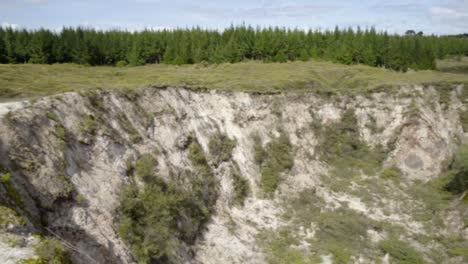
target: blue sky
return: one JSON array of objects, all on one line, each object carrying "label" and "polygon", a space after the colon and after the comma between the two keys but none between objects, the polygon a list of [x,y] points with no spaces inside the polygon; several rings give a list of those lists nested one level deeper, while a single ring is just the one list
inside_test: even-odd
[{"label": "blue sky", "polygon": [[365,0],[293,0],[289,1],[271,0],[232,0],[228,1],[216,0],[199,0],[195,1],[177,0],[116,0],[112,1],[100,0],[0,0],[0,22],[4,26],[11,25],[16,27],[35,28],[43,27],[56,30],[64,26],[90,26],[100,29],[116,28],[134,30],[149,28],[155,29],[198,26],[215,29],[225,28],[231,24],[243,23],[262,26],[273,25],[309,29],[331,29],[336,26],[345,27],[367,27],[374,26],[379,30],[386,30],[392,33],[403,33],[408,29],[425,32],[425,34],[452,34],[468,32],[468,0],[399,0],[387,1]]}]

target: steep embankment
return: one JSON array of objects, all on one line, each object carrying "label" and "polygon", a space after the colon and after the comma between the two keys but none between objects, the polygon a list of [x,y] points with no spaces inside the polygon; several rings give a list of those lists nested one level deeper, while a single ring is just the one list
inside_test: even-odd
[{"label": "steep embankment", "polygon": [[[336,96],[327,97],[310,94],[292,94],[258,95],[245,93],[201,92],[172,88],[146,88],[133,93],[102,91],[66,94],[41,99],[29,106],[6,114],[0,126],[2,179],[0,187],[0,258],[9,263],[21,258],[31,258],[36,254],[45,259],[55,254],[68,258],[61,248],[68,248],[74,263],[130,263],[137,261],[212,263],[294,263],[330,261],[337,263],[402,260],[418,263],[463,263],[468,239],[466,202],[443,190],[439,179],[451,167],[453,157],[461,145],[468,143],[467,92],[465,87],[433,87],[411,86],[389,93],[374,93],[356,97]],[[51,244],[58,249],[53,253],[43,251]],[[55,245],[59,241],[66,246]]]}]

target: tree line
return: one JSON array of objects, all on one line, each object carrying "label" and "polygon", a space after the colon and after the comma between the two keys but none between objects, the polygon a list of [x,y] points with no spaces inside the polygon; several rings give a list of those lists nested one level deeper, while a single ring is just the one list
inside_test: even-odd
[{"label": "tree line", "polygon": [[443,58],[448,55],[468,55],[468,38],[445,36],[424,36],[420,34],[395,35],[377,31],[373,28],[364,30],[358,29],[339,29],[324,31],[303,30],[274,27],[258,28],[242,25],[228,28],[223,31],[209,30],[199,28],[133,32],[119,30],[103,31],[86,28],[63,28],[59,33],[45,29],[33,30],[6,28],[0,28],[0,63],[39,63],[43,64],[60,63],[73,63],[95,65],[140,65],[154,63],[180,64],[238,62],[246,60],[257,60],[267,62],[284,62],[298,60],[321,59],[346,64],[362,64],[390,68],[396,70],[405,71],[410,68],[418,70],[435,68],[435,58]]}]

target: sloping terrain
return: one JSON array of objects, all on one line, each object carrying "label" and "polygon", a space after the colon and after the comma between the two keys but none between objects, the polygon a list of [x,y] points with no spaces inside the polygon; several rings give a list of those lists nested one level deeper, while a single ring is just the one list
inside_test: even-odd
[{"label": "sloping terrain", "polygon": [[411,263],[466,263],[468,243],[466,194],[446,188],[460,172],[464,144],[468,144],[468,92],[463,85],[408,85],[386,92],[378,91],[356,96],[310,93],[290,93],[263,95],[239,92],[199,91],[168,87],[151,87],[123,92],[113,90],[73,92],[42,98],[4,115],[0,127],[0,149],[2,173],[0,188],[0,259],[9,264],[27,258],[30,264],[59,258],[64,264],[70,259],[75,263]]}]

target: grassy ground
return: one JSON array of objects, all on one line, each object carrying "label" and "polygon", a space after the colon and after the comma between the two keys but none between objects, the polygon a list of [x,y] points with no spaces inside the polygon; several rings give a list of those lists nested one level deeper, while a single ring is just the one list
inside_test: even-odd
[{"label": "grassy ground", "polygon": [[468,74],[468,57],[454,57],[443,60],[437,61],[437,66],[438,70],[444,72],[448,72],[462,74]]},{"label": "grassy ground", "polygon": [[[98,88],[109,89],[130,89],[150,85],[171,85],[234,91],[269,92],[282,91],[315,91],[319,90],[361,91],[366,91],[384,85],[414,84],[436,82],[468,82],[468,75],[450,72],[426,71],[399,73],[383,69],[359,65],[350,66],[318,61],[309,62],[275,63],[245,62],[235,64],[205,65],[185,65],[181,66],[163,65],[149,65],[137,67],[95,67],[67,64],[43,65],[24,64],[10,65],[0,65],[0,99],[15,99],[49,95],[69,91],[75,91]],[[441,66],[448,68],[443,66],[451,62],[443,62]]]}]

